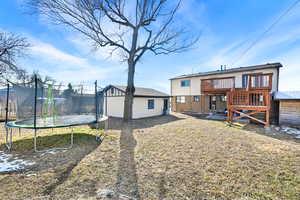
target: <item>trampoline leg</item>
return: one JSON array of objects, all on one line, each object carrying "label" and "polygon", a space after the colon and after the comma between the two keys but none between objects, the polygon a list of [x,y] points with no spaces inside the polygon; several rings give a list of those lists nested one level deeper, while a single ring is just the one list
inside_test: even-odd
[{"label": "trampoline leg", "polygon": [[37,131],[38,130],[34,129],[34,150],[35,152],[39,152],[37,149]]},{"label": "trampoline leg", "polygon": [[5,144],[8,150],[11,150],[12,146],[12,128],[6,128],[6,140]]},{"label": "trampoline leg", "polygon": [[72,148],[73,146],[73,135],[74,131],[72,126],[71,131],[71,144],[69,148]]},{"label": "trampoline leg", "polygon": [[96,137],[96,141],[99,142],[100,145],[104,139],[105,136],[105,124],[103,129],[104,133],[100,134],[100,130],[101,130],[99,126],[99,124],[97,124],[96,131],[97,129]]}]

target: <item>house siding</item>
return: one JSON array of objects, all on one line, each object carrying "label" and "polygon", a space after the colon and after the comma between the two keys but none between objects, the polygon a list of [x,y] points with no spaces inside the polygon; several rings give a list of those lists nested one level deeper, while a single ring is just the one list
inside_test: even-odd
[{"label": "house siding", "polygon": [[[139,98],[135,97],[133,103],[133,119],[144,118],[162,115],[163,113],[164,100],[165,98],[150,98],[152,97],[146,98]],[[125,97],[121,96],[122,97],[107,97],[107,115],[112,117],[123,118],[124,108],[124,101]],[[154,100],[154,109],[148,109],[148,102],[149,98]],[[103,103],[104,109],[104,113],[106,113],[106,99],[104,99],[104,105]]]},{"label": "house siding", "polygon": [[[260,73],[267,74],[271,73],[273,74],[272,81],[272,88],[271,92],[274,92],[278,90],[277,86],[278,80],[278,70],[275,68],[272,68],[268,69],[263,69],[247,71],[240,72],[236,72],[223,74],[211,75],[195,77],[176,79],[172,79],[171,82],[171,95],[174,96],[185,96],[200,95],[202,94],[201,87],[201,80],[215,78],[235,77],[235,88],[242,88],[242,75],[245,74],[251,74]],[[181,87],[181,86],[180,82],[183,80],[190,80],[191,82],[190,86],[188,87]]]},{"label": "house siding", "polygon": [[[154,98],[148,97],[150,98],[134,98],[133,109],[133,117],[134,119],[150,117],[163,115],[164,98]],[[148,109],[148,100],[154,100],[154,109]]]},{"label": "house siding", "polygon": [[[255,74],[259,73],[266,74],[272,74],[272,86],[271,93],[278,91],[278,75],[279,70],[276,68],[269,68],[265,69],[251,70],[240,72],[235,72],[222,74],[210,75],[194,77],[175,79],[171,79],[171,86],[172,106],[172,111],[179,112],[189,111],[196,112],[209,113],[209,96],[204,97],[204,93],[201,90],[201,80],[219,78],[233,77],[234,79],[235,88],[240,89],[238,88],[243,88],[242,82],[242,76],[246,74]],[[186,96],[186,104],[176,104],[176,96]],[[193,103],[192,98],[197,95],[201,97],[200,105]],[[190,86],[186,87],[181,87],[181,80],[190,80]],[[223,110],[227,107],[226,102],[221,102],[222,106],[216,110]],[[220,102],[217,103],[220,105]]]},{"label": "house siding", "polygon": [[198,102],[194,102],[193,99],[194,96],[186,96],[182,95],[185,97],[186,102],[184,103],[176,103],[176,97],[172,97],[171,102],[171,106],[172,111],[177,112],[200,112],[205,113],[209,111],[208,106],[209,108],[209,101],[208,96],[200,95],[194,95],[196,96],[200,96],[200,101]]}]

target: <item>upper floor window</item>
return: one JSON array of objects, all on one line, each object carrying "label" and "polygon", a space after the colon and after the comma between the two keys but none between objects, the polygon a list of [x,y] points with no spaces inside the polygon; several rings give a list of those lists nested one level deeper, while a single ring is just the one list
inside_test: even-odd
[{"label": "upper floor window", "polygon": [[242,87],[244,88],[257,89],[261,89],[270,87],[270,88],[272,87],[272,83],[270,82],[272,78],[272,74],[265,74],[259,73],[261,74],[256,73],[258,74],[246,74],[242,75]]},{"label": "upper floor window", "polygon": [[152,99],[150,100],[148,100],[148,109],[151,110],[149,109],[154,109],[154,100]]},{"label": "upper floor window", "polygon": [[190,80],[182,80],[181,83],[181,87],[189,87],[190,85]]},{"label": "upper floor window", "polygon": [[242,88],[247,88],[248,83],[249,75],[244,75],[246,74],[242,75]]},{"label": "upper floor window", "polygon": [[250,85],[254,88],[262,88],[269,87],[269,76],[261,75],[259,76],[250,77],[252,78],[251,80],[251,84],[253,85]]}]

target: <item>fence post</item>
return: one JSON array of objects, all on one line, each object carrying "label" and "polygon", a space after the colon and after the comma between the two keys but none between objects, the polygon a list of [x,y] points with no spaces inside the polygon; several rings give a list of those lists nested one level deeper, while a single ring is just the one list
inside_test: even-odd
[{"label": "fence post", "polygon": [[6,111],[5,116],[5,124],[7,124],[8,120],[8,111],[9,97],[9,91],[10,87],[8,82],[7,84],[7,93],[6,104],[5,113]]},{"label": "fence post", "polygon": [[35,91],[34,106],[34,129],[36,129],[36,117],[37,107],[36,109],[37,105],[37,86],[38,88],[37,80],[37,76],[36,73],[34,77],[35,81]]}]

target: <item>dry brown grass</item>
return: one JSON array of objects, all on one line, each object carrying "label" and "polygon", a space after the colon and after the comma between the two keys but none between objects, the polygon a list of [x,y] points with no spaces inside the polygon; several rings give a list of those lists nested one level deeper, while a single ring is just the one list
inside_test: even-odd
[{"label": "dry brown grass", "polygon": [[[109,189],[122,194],[142,199],[296,199],[300,199],[300,144],[292,141],[283,141],[250,131],[229,127],[225,123],[198,119],[177,114],[179,115],[134,121],[134,130],[111,130],[102,144],[75,164],[68,170],[68,164],[39,171],[37,175],[28,177],[23,174],[0,175],[0,199],[3,199],[4,191],[9,191],[13,193],[8,199],[21,199],[37,197],[41,199],[102,199],[96,194],[104,189]],[[64,175],[63,180],[57,181],[60,175]],[[48,189],[53,183],[55,187]],[[87,147],[83,144],[81,148]]]}]

